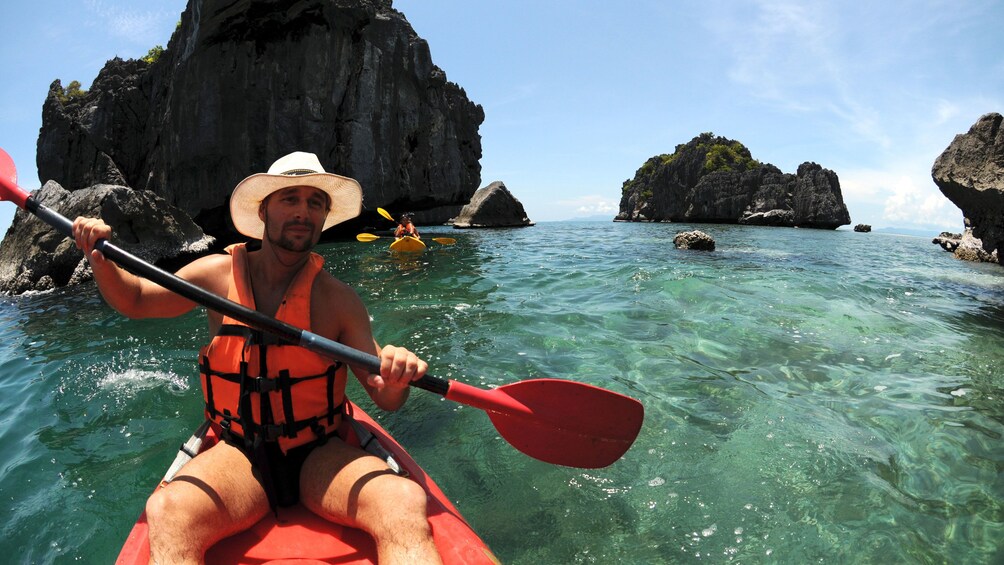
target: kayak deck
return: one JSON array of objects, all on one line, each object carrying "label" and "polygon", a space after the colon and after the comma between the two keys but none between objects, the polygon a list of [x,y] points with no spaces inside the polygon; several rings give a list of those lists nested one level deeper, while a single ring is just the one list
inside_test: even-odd
[{"label": "kayak deck", "polygon": [[[270,513],[249,529],[220,541],[207,552],[205,562],[215,564],[260,564],[299,563],[375,564],[377,560],[374,540],[361,530],[329,522],[298,504],[292,507],[280,508],[278,514]],[[353,419],[376,437],[382,445],[408,474],[409,478],[422,486],[428,494],[428,518],[435,542],[444,562],[448,564],[498,564],[497,560],[485,544],[470,527],[436,484],[388,433],[357,406],[350,402],[349,406]],[[149,559],[149,545],[145,512],[135,524],[124,544],[116,565],[145,565]],[[211,430],[203,444],[203,451],[216,442]]]},{"label": "kayak deck", "polygon": [[426,244],[420,239],[410,236],[404,236],[390,244],[390,248],[392,251],[405,252],[415,252],[424,250],[426,248]]}]

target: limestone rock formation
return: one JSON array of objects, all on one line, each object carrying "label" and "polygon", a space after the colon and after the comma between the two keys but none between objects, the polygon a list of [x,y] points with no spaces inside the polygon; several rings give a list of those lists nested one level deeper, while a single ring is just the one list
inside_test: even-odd
[{"label": "limestone rock formation", "polygon": [[807,162],[800,165],[796,174],[782,173],[777,167],[754,160],[748,149],[739,142],[705,133],[684,144],[678,145],[673,154],[651,157],[623,186],[618,221],[647,221],[737,223],[756,225],[795,226],[830,229],[849,224],[850,217],[842,198],[837,174],[814,163]]},{"label": "limestone rock formation", "polygon": [[674,246],[679,249],[686,249],[708,251],[715,251],[715,241],[711,236],[700,230],[694,230],[692,231],[678,233],[674,238]]},{"label": "limestone rock formation", "polygon": [[[188,259],[206,251],[213,242],[213,238],[205,235],[197,225],[161,198],[148,191],[136,191],[124,186],[96,185],[92,188],[70,192],[51,180],[33,195],[41,204],[71,219],[80,216],[102,217],[112,228],[116,245],[149,262],[160,262],[166,259]],[[91,279],[90,267],[72,240],[59,234],[49,226],[23,210],[19,209],[0,249],[0,293],[19,294],[28,291],[42,291]],[[22,245],[9,245],[9,241],[26,242]]]},{"label": "limestone rock formation", "polygon": [[[59,81],[53,83],[44,105],[37,160],[41,181],[52,179],[71,191],[98,183],[114,183],[154,192],[195,220],[206,232],[226,240],[240,238],[228,228],[227,200],[232,187],[249,174],[265,171],[275,159],[296,149],[316,153],[327,170],[354,177],[362,184],[367,211],[382,206],[416,211],[440,210],[439,222],[449,219],[449,212],[466,203],[480,184],[481,141],[478,131],[484,112],[433,63],[428,45],[389,0],[300,0],[284,2],[253,0],[199,0],[190,1],[166,50],[153,62],[113,59],[106,64],[86,94],[69,97]],[[357,226],[349,222],[341,231],[353,234]]]},{"label": "limestone rock formation", "polygon": [[866,233],[871,232],[872,228],[871,225],[865,224],[858,224],[854,226],[853,231],[857,232]]},{"label": "limestone rock formation", "polygon": [[1004,130],[1001,126],[1004,119],[1000,113],[989,113],[982,116],[966,134],[959,134],[936,160],[932,168],[932,178],[944,195],[962,210],[967,226],[971,226],[972,236],[980,241],[986,257],[1004,257]]},{"label": "limestone rock formation", "polygon": [[509,191],[501,181],[495,181],[489,185],[478,189],[471,200],[451,222],[455,228],[516,227],[522,227],[535,225],[528,218],[523,206]]}]

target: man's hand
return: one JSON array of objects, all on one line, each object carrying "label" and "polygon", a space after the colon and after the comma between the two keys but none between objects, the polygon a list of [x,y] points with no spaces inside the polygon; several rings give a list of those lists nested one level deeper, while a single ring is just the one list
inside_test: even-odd
[{"label": "man's hand", "polygon": [[94,246],[99,239],[109,239],[112,231],[110,226],[100,219],[96,218],[77,217],[74,221],[72,227],[73,236],[76,244],[84,253],[93,266],[96,263],[100,265],[104,264],[106,260],[101,252],[94,249]]},{"label": "man's hand", "polygon": [[385,345],[380,352],[381,369],[379,375],[371,374],[368,379],[369,384],[378,390],[390,389],[405,390],[411,382],[420,378],[425,374],[428,368],[428,364],[406,348]]}]

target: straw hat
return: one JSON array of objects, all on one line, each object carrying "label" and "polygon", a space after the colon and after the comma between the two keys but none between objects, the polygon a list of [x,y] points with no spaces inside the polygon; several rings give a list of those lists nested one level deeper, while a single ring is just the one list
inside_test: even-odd
[{"label": "straw hat", "polygon": [[262,201],[272,193],[293,186],[311,186],[323,191],[329,196],[331,206],[321,231],[359,215],[362,207],[362,192],[359,183],[353,179],[325,172],[315,153],[293,152],[275,161],[266,173],[258,173],[247,177],[235,187],[230,200],[230,211],[233,224],[239,233],[257,239],[262,239],[264,232],[264,223],[259,217],[259,208]]}]

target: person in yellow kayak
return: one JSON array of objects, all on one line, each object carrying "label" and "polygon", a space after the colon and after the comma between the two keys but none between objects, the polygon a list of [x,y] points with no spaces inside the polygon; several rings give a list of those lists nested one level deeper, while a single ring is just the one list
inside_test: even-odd
[{"label": "person in yellow kayak", "polygon": [[399,239],[406,236],[410,236],[417,239],[421,239],[417,229],[412,222],[411,215],[409,214],[402,214],[399,221],[399,224],[395,230],[395,238]]},{"label": "person in yellow kayak", "polygon": [[[343,364],[293,344],[282,344],[226,316],[208,310],[211,342],[200,351],[199,364],[206,411],[224,439],[186,464],[170,483],[154,492],[146,503],[152,563],[202,563],[207,549],[221,539],[248,528],[275,508],[300,502],[321,517],[365,530],[375,539],[380,563],[440,563],[426,515],[426,494],[419,485],[392,472],[385,461],[342,441],[337,433],[342,420],[347,376]],[[261,241],[261,249],[251,251],[241,244],[227,248],[228,253],[202,257],[179,269],[177,275],[209,291],[348,346],[378,355],[382,363],[379,375],[357,366],[351,369],[376,405],[385,410],[398,410],[409,397],[409,383],[422,377],[428,365],[407,349],[390,345],[380,348],[373,337],[368,312],[356,292],[323,269],[323,259],[312,251],[322,231],[361,213],[361,190],[356,180],[325,172],[314,153],[295,152],[278,159],[266,173],[253,174],[236,185],[230,201],[231,218],[238,232]],[[77,218],[72,225],[76,244],[86,255],[103,298],[115,309],[130,318],[175,317],[191,311],[197,304],[116,266],[93,247],[100,238],[110,239],[112,228],[97,218]]]}]

